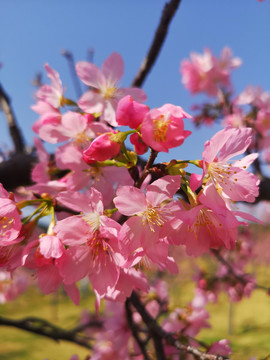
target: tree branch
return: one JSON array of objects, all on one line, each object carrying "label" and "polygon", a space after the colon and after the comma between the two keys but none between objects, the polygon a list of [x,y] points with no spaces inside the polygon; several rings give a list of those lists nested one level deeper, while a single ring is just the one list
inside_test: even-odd
[{"label": "tree branch", "polygon": [[[174,335],[163,330],[145,308],[136,292],[133,291],[129,299],[130,301],[141,316],[144,322],[147,326],[149,330],[150,334],[154,340],[162,342],[162,338],[169,344],[173,346],[177,349],[183,352],[194,355],[196,357],[200,360],[226,360],[224,359],[230,360],[229,358],[222,356],[211,354],[207,354],[192,346],[183,344],[173,336]],[[161,357],[157,359],[166,359],[165,357]]]},{"label": "tree branch", "polygon": [[[45,320],[34,317],[30,317],[18,320],[9,319],[4,317],[0,316],[0,325],[14,327],[20,329],[25,330],[29,332],[47,337],[57,342],[63,340],[78,344],[79,345],[88,349],[91,349],[92,347],[90,343],[90,339],[88,337],[78,333],[78,330],[81,331],[81,328],[75,328],[70,330],[66,330],[54,325],[49,322]],[[87,327],[91,327],[91,322],[87,326]],[[98,324],[94,323],[92,326],[96,326]]]},{"label": "tree branch", "polygon": [[23,137],[19,128],[16,121],[15,115],[11,106],[11,104],[10,100],[8,96],[4,90],[1,84],[0,85],[0,107],[4,113],[5,114],[10,133],[14,146],[15,153],[22,153],[25,151],[25,147]]},{"label": "tree branch", "polygon": [[82,94],[82,91],[79,79],[76,73],[75,66],[74,58],[72,53],[66,50],[64,50],[60,53],[66,58],[68,64],[70,73],[74,88],[77,98],[80,98]]},{"label": "tree branch", "polygon": [[155,62],[159,54],[166,37],[170,23],[178,7],[182,0],[170,0],[170,2],[166,3],[164,7],[160,21],[153,40],[147,55],[143,61],[140,68],[138,73],[135,77],[132,84],[133,87],[141,87],[151,69]]},{"label": "tree branch", "polygon": [[132,316],[131,304],[130,299],[127,299],[125,305],[127,322],[130,329],[134,338],[136,341],[143,355],[145,360],[151,360],[150,356],[147,353],[146,346],[145,348],[145,343],[140,337],[138,332],[138,328],[137,324],[134,323]]}]

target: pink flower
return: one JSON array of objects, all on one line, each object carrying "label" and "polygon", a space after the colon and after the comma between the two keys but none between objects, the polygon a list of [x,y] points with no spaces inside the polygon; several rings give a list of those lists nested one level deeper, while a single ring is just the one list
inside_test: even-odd
[{"label": "pink flower", "polygon": [[40,253],[47,259],[54,258],[60,258],[63,254],[65,249],[61,241],[56,236],[52,235],[45,235],[39,239],[39,244],[40,242],[39,249]]},{"label": "pink flower", "polygon": [[86,62],[81,62],[77,63],[76,68],[77,74],[84,83],[94,89],[85,93],[81,98],[78,103],[82,110],[88,113],[102,113],[101,120],[106,121],[113,126],[117,126],[118,125],[115,119],[115,111],[118,103],[121,98],[129,94],[136,100],[142,102],[146,100],[146,96],[143,90],[136,88],[119,88],[118,82],[119,82],[123,75],[124,69],[124,65],[122,57],[118,53],[114,52],[104,62],[101,70],[94,64]]},{"label": "pink flower", "polygon": [[230,341],[226,339],[223,339],[217,342],[213,343],[208,351],[208,353],[213,354],[217,354],[223,356],[229,355],[233,352],[232,351],[230,347]]},{"label": "pink flower", "polygon": [[187,89],[193,94],[200,92],[206,92],[210,96],[215,96],[218,94],[219,88],[227,88],[227,90],[231,90],[230,75],[231,71],[241,65],[241,60],[238,58],[232,58],[232,51],[228,48],[224,48],[219,59],[215,58],[211,51],[209,49],[205,49],[203,54],[191,53],[190,57],[191,61],[187,60],[183,60],[181,64],[180,71],[182,75],[182,82]]},{"label": "pink flower", "polygon": [[164,104],[161,108],[153,109],[146,114],[142,123],[141,130],[142,138],[145,143],[157,151],[162,151],[167,152],[171,148],[179,146],[184,142],[185,138],[189,136],[192,133],[190,131],[184,130],[184,124],[183,119],[192,117],[184,111],[180,106],[176,106],[169,104]]},{"label": "pink flower", "polygon": [[44,65],[47,75],[51,81],[51,85],[44,85],[37,91],[36,95],[37,99],[38,99],[49,104],[50,105],[55,108],[59,108],[61,106],[63,99],[64,89],[58,73],[47,64]]},{"label": "pink flower", "polygon": [[142,122],[145,116],[149,111],[149,109],[147,105],[141,104],[133,100],[133,98],[129,95],[121,99],[118,104],[116,112],[116,121],[118,125],[129,126],[130,128],[137,129]]},{"label": "pink flower", "polygon": [[8,272],[1,270],[0,271],[0,303],[4,303],[8,301],[11,301],[17,298],[20,294],[24,292],[28,286],[30,282],[30,278],[28,274],[24,271],[18,269],[14,272],[12,274]]},{"label": "pink flower", "polygon": [[170,230],[170,222],[173,218],[173,214],[174,202],[170,202],[180,185],[181,176],[170,176],[168,175],[154,182],[146,187],[146,195],[141,190],[134,187],[128,186],[119,187],[114,198],[114,202],[120,213],[127,216],[132,216],[124,224],[120,232],[120,245],[123,253],[132,258],[138,258],[139,260],[145,256],[155,263],[165,268],[170,266],[170,260],[168,260],[168,245],[164,238]]},{"label": "pink flower", "polygon": [[49,168],[49,164],[50,156],[45,149],[42,143],[38,138],[34,138],[34,141],[36,149],[38,155],[39,163],[35,165],[32,171],[31,176],[32,180],[35,182],[40,183],[44,183],[49,181],[50,179]]},{"label": "pink flower", "polygon": [[134,145],[134,149],[135,151],[138,155],[142,155],[148,151],[148,145],[144,143],[141,136],[137,133],[135,133],[130,136],[130,142]]},{"label": "pink flower", "polygon": [[238,221],[235,215],[238,215],[228,209],[225,202],[217,193],[213,184],[205,185],[203,192],[197,198],[197,203],[192,206],[185,204],[183,205],[183,209],[175,214],[176,217],[181,220],[175,234],[172,232],[170,235],[176,244],[182,244],[186,246],[187,255],[199,256],[211,248],[218,249],[221,245],[227,249],[233,249],[236,243],[238,232],[237,230],[239,225],[244,224]]},{"label": "pink flower", "polygon": [[0,246],[5,246],[17,243],[21,241],[24,237],[20,237],[20,233],[22,226],[18,210],[15,203],[11,198],[8,192],[4,188],[0,182]]},{"label": "pink flower", "polygon": [[243,128],[239,129],[235,128],[225,128],[213,136],[211,140],[205,143],[205,150],[203,153],[203,164],[204,174],[200,176],[193,173],[190,180],[190,186],[193,191],[197,189],[202,183],[204,176],[208,184],[213,183],[220,194],[234,201],[244,201],[253,202],[259,193],[258,185],[260,181],[256,176],[246,171],[246,168],[257,158],[258,154],[251,154],[233,163],[227,162],[232,158],[240,154],[244,153],[249,146],[252,140],[252,128]]},{"label": "pink flower", "polygon": [[99,296],[104,296],[109,288],[114,287],[119,277],[119,265],[122,261],[118,246],[118,237],[121,226],[116,222],[103,214],[103,204],[101,194],[92,187],[90,192],[86,194],[68,192],[60,194],[59,201],[64,205],[81,212],[80,216],[69,217],[58,222],[54,229],[57,236],[63,243],[69,247],[64,258],[59,258],[60,273],[66,284],[71,284],[83,278],[88,274],[93,287]]},{"label": "pink flower", "polygon": [[110,133],[106,133],[101,135],[94,139],[94,140],[90,145],[83,153],[83,159],[86,163],[90,164],[97,161],[104,161],[111,158],[116,156],[120,151],[120,147],[121,147],[120,143],[112,140],[111,139],[112,135],[116,132],[112,132]]}]

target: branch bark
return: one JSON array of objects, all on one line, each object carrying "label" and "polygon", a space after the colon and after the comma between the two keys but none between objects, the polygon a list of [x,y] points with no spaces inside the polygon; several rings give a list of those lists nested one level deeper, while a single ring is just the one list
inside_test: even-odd
[{"label": "branch bark", "polygon": [[[57,342],[63,340],[77,344],[91,350],[92,347],[90,343],[90,339],[86,336],[79,334],[77,329],[66,330],[52,324],[46,320],[34,317],[30,317],[18,320],[9,319],[4,317],[0,316],[0,325],[14,327],[20,329],[25,330],[29,332],[47,337]],[[98,326],[95,322],[93,326]],[[88,327],[92,326],[89,322]]]},{"label": "branch bark", "polygon": [[151,70],[159,54],[165,40],[168,30],[169,26],[174,15],[178,7],[182,0],[170,0],[170,2],[166,3],[163,10],[162,15],[153,40],[146,56],[142,63],[140,68],[132,83],[132,87],[141,87],[147,76]]},{"label": "branch bark", "polygon": [[23,137],[21,131],[18,126],[16,120],[14,112],[11,105],[11,102],[8,96],[4,90],[1,84],[0,85],[0,107],[4,113],[6,118],[10,133],[14,146],[15,153],[22,153],[25,151],[25,147]]}]

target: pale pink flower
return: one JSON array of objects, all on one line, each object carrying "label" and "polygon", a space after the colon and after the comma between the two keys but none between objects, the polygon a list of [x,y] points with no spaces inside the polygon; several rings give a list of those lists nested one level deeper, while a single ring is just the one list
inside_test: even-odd
[{"label": "pale pink flower", "polygon": [[181,145],[184,141],[191,133],[190,131],[184,130],[184,124],[183,119],[192,117],[184,111],[180,106],[175,106],[170,104],[166,104],[159,108],[153,109],[146,114],[143,120],[141,127],[141,132],[144,143],[148,145],[157,151],[161,151],[168,152],[170,148],[173,148]]},{"label": "pale pink flower", "polygon": [[132,185],[132,180],[127,169],[123,167],[120,168],[116,167],[102,167],[95,164],[92,166],[85,163],[86,162],[81,160],[83,155],[82,150],[69,143],[56,150],[56,163],[59,169],[72,170],[60,180],[66,185],[67,189],[72,190],[79,190],[93,186],[102,193],[105,206],[108,206],[111,202],[118,184],[125,185]]},{"label": "pale pink flower", "polygon": [[266,136],[268,133],[270,129],[270,106],[269,109],[267,109],[263,108],[258,111],[257,117],[255,123],[256,130],[263,136]]},{"label": "pale pink flower", "polygon": [[47,73],[47,75],[51,81],[51,85],[44,85],[37,91],[36,95],[37,99],[47,103],[50,105],[55,108],[59,108],[62,104],[64,91],[61,80],[60,81],[59,73],[57,72],[48,65],[50,64],[45,64],[44,66]]},{"label": "pale pink flower", "polygon": [[208,353],[213,354],[217,354],[223,356],[230,355],[232,352],[230,345],[230,341],[226,339],[223,339],[218,341],[214,343],[213,343],[208,351]]},{"label": "pale pink flower", "polygon": [[236,243],[238,231],[237,230],[240,224],[246,224],[238,221],[235,215],[239,215],[228,209],[225,202],[217,193],[213,184],[205,185],[203,192],[197,198],[197,205],[189,206],[191,205],[184,204],[183,209],[174,215],[181,220],[175,234],[172,232],[170,235],[176,244],[182,244],[186,246],[186,251],[188,255],[198,256],[205,252],[211,248],[217,249],[222,246],[228,249],[233,249]]},{"label": "pale pink flower", "polygon": [[42,255],[47,259],[54,258],[60,258],[63,254],[65,249],[63,244],[62,243],[59,238],[54,235],[44,235],[46,236],[42,236],[39,240],[39,250]]},{"label": "pale pink flower", "polygon": [[240,160],[234,161],[234,163],[229,162],[230,159],[245,152],[251,143],[252,139],[252,128],[243,128],[239,129],[235,128],[225,128],[214,135],[211,140],[205,143],[205,150],[203,153],[203,168],[204,172],[202,176],[194,174],[192,174],[190,181],[191,188],[194,192],[202,183],[204,177],[208,183],[214,184],[219,194],[228,198],[234,201],[241,201],[254,202],[259,193],[259,179],[254,175],[246,171],[247,167],[257,158],[258,154],[250,154]]},{"label": "pale pink flower", "polygon": [[6,271],[0,270],[0,303],[4,303],[16,299],[19,295],[25,291],[30,283],[30,279],[29,275],[24,271],[26,270],[19,269],[17,270],[11,274],[11,273]]},{"label": "pale pink flower", "polygon": [[59,258],[60,273],[66,284],[71,284],[83,278],[88,274],[93,287],[99,296],[104,296],[109,288],[113,287],[116,283],[119,277],[119,265],[123,261],[118,248],[118,237],[121,226],[116,222],[103,214],[104,209],[101,194],[92,187],[89,193],[85,194],[68,192],[60,194],[58,198],[61,204],[81,212],[80,216],[69,217],[58,222],[54,229],[56,234],[64,244],[69,246],[65,258]]},{"label": "pale pink flower", "polygon": [[170,221],[174,218],[173,214],[175,202],[171,201],[174,195],[180,186],[180,176],[170,176],[168,175],[147,186],[145,195],[141,190],[131,186],[127,186],[119,187],[116,193],[114,200],[115,205],[120,213],[127,216],[131,216],[124,224],[120,232],[120,245],[123,252],[132,259],[134,257],[140,259],[145,256],[153,262],[164,268],[170,267],[170,261],[168,258],[168,244],[164,239],[170,230]]},{"label": "pale pink flower", "polygon": [[123,75],[124,69],[124,65],[122,57],[117,53],[113,52],[104,62],[101,70],[94,64],[82,61],[76,64],[76,70],[79,77],[84,83],[92,88],[82,96],[78,103],[82,110],[88,113],[102,113],[101,120],[106,121],[113,126],[117,126],[118,125],[115,119],[115,110],[120,99],[126,95],[131,95],[134,100],[142,102],[146,100],[146,96],[143,90],[136,88],[119,88],[119,82]]},{"label": "pale pink flower", "polygon": [[232,58],[232,53],[229,48],[225,47],[222,51],[219,59],[215,57],[209,49],[205,49],[203,54],[191,53],[190,55],[191,61],[187,60],[183,60],[181,64],[180,71],[182,75],[182,82],[187,89],[193,94],[200,92],[205,92],[210,96],[217,96],[220,88],[225,88],[230,91],[231,89],[230,74],[232,70],[240,66],[242,62],[239,58]]},{"label": "pale pink flower", "polygon": [[34,167],[31,174],[32,181],[36,182],[37,183],[45,183],[49,181],[50,180],[50,176],[49,172],[50,170],[49,166],[50,156],[45,149],[42,143],[38,138],[34,138],[34,141],[39,161]]},{"label": "pale pink flower", "polygon": [[61,115],[60,111],[49,104],[43,101],[37,101],[39,102],[31,107],[34,111],[42,116],[36,121],[32,127],[32,129],[41,139],[50,143],[54,143],[58,142],[65,141],[65,138],[57,130],[61,124]]},{"label": "pale pink flower", "polygon": [[182,82],[187,89],[193,94],[200,92],[206,92],[210,96],[216,96],[218,91],[216,84],[213,80],[213,75],[212,75],[215,64],[215,59],[212,53],[209,49],[205,49],[203,54],[191,53],[190,55],[191,61],[186,59],[181,62],[180,71],[182,75]]},{"label": "pale pink flower", "polygon": [[133,268],[125,269],[120,267],[120,272],[118,280],[114,287],[108,289],[105,298],[108,300],[123,302],[130,296],[133,290],[140,290],[144,292],[148,292],[148,288],[149,288],[146,276],[140,271]]}]

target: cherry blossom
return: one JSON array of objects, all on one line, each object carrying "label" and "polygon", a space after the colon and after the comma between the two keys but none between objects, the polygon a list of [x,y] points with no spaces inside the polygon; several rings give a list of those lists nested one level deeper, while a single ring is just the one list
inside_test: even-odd
[{"label": "cherry blossom", "polygon": [[131,95],[134,100],[142,102],[146,100],[146,96],[143,90],[136,88],[120,88],[118,84],[123,75],[124,69],[124,64],[122,58],[118,53],[114,52],[106,59],[102,65],[102,69],[101,70],[95,65],[91,63],[82,61],[76,64],[76,70],[79,77],[84,83],[92,88],[92,89],[86,92],[81,98],[78,103],[82,110],[88,113],[101,113],[101,119],[108,122],[111,126],[117,126],[117,123],[115,119],[115,110],[120,99],[126,95]]}]

